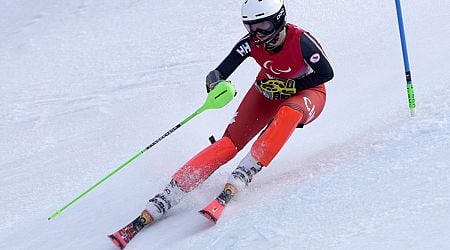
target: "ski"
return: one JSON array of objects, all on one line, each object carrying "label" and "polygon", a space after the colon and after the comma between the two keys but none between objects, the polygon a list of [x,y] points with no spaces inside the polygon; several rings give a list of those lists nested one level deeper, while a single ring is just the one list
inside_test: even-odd
[{"label": "ski", "polygon": [[225,205],[219,198],[215,198],[214,200],[203,209],[198,212],[203,215],[206,218],[215,224],[216,224],[222,213],[225,207]]},{"label": "ski", "polygon": [[227,183],[223,191],[211,202],[204,208],[198,212],[210,221],[216,224],[222,214],[223,211],[225,207],[237,192],[237,189],[232,185]]},{"label": "ski", "polygon": [[154,221],[153,220],[153,219],[150,215],[145,209],[140,216],[139,216],[130,223],[125,226],[116,232],[110,235],[108,235],[109,238],[118,249],[124,249],[129,242],[147,225]]}]

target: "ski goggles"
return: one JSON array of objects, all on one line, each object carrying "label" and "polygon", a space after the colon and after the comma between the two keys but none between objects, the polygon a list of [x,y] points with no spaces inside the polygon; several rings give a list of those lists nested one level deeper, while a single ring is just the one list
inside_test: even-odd
[{"label": "ski goggles", "polygon": [[245,23],[244,21],[244,26],[245,26],[247,30],[251,35],[255,35],[259,34],[264,35],[269,35],[273,33],[275,29],[274,23],[268,20],[265,21],[253,23]]}]

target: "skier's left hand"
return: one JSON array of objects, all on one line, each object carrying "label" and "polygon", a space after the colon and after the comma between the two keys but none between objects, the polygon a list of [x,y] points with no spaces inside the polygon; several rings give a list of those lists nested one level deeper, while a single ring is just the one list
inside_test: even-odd
[{"label": "skier's left hand", "polygon": [[209,72],[207,76],[206,77],[206,87],[207,93],[208,93],[217,86],[217,85],[220,81],[224,79],[224,78],[221,72],[217,70],[212,70],[214,71]]},{"label": "skier's left hand", "polygon": [[285,98],[288,98],[296,94],[295,80],[291,79],[261,79],[263,80],[258,80],[254,83],[256,88],[266,97],[269,99],[273,100],[277,100]]}]

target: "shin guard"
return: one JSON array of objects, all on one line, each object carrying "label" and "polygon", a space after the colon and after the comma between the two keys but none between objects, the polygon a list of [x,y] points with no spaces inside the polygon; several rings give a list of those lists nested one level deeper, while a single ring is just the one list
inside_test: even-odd
[{"label": "shin guard", "polygon": [[236,147],[229,137],[224,137],[206,148],[195,156],[177,171],[173,176],[173,178],[184,191],[188,192],[192,190],[205,180],[215,171],[221,166],[233,158],[237,153]]},{"label": "shin guard", "polygon": [[295,129],[297,125],[301,120],[303,116],[301,112],[287,106],[284,106],[279,109],[274,118],[267,128],[260,137],[256,140],[251,149],[251,153],[254,158],[263,165],[266,166],[271,162],[282,147],[287,141]]}]

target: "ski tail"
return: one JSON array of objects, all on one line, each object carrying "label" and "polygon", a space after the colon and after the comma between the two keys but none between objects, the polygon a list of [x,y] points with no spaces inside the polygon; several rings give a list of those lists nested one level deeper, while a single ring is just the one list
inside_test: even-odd
[{"label": "ski tail", "polygon": [[206,218],[215,224],[216,224],[222,214],[223,211],[225,207],[230,201],[233,197],[238,192],[236,188],[231,184],[227,183],[224,188],[224,190],[220,193],[218,197],[216,198],[203,209],[198,212],[203,215]]},{"label": "ski tail", "polygon": [[109,235],[108,236],[115,246],[119,249],[123,250],[127,244],[120,236],[120,235],[117,231],[116,233]]},{"label": "ski tail", "polygon": [[144,226],[144,225],[141,221],[141,215],[121,229],[114,233],[108,236],[116,246],[120,249],[124,249],[126,246],[137,234]]},{"label": "ski tail", "polygon": [[149,211],[144,210],[141,214],[140,216],[139,216],[130,223],[116,232],[108,236],[111,240],[115,246],[117,246],[120,250],[124,249],[129,242],[147,225],[153,222],[153,217],[147,212]]},{"label": "ski tail", "polygon": [[203,215],[206,218],[215,224],[216,224],[222,213],[225,207],[218,199],[215,199],[203,209],[198,212]]}]

